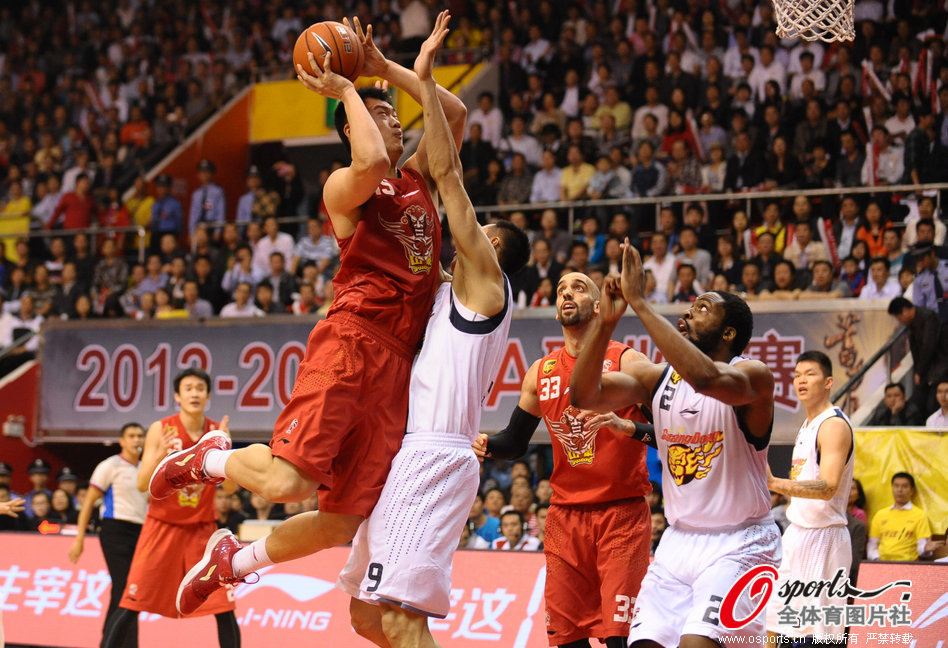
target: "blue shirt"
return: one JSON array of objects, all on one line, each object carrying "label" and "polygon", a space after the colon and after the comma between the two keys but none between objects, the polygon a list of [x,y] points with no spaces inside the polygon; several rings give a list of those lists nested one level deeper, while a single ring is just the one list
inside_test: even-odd
[{"label": "blue shirt", "polygon": [[180,233],[183,226],[183,213],[181,203],[170,195],[160,200],[156,200],[152,207],[152,215],[150,227],[152,233],[165,232]]},{"label": "blue shirt", "polygon": [[252,215],[252,211],[255,195],[253,191],[248,191],[239,198],[236,214],[236,221],[239,223],[251,221],[253,219]]},{"label": "blue shirt", "polygon": [[483,526],[475,530],[475,533],[487,541],[492,543],[496,539],[501,537],[500,528],[500,520],[491,516],[487,516],[487,520]]},{"label": "blue shirt", "polygon": [[198,187],[192,194],[189,212],[189,232],[193,233],[200,222],[221,222],[225,220],[225,213],[226,203],[223,189],[217,185],[212,183],[206,186]]}]

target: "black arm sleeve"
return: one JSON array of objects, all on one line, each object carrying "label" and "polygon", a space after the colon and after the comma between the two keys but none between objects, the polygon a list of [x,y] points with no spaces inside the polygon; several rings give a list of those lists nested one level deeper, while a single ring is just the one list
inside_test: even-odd
[{"label": "black arm sleeve", "polygon": [[657,442],[655,436],[653,424],[633,422],[635,430],[631,438],[657,449]]},{"label": "black arm sleeve", "polygon": [[534,416],[517,406],[512,413],[507,427],[497,434],[488,438],[487,445],[487,452],[490,457],[501,459],[513,459],[523,456],[526,452],[530,441],[540,422],[540,418]]}]

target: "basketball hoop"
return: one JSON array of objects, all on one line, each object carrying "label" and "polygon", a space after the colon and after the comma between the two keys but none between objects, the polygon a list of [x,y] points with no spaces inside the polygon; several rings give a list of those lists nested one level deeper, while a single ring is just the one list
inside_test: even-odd
[{"label": "basketball hoop", "polygon": [[821,40],[826,42],[841,41],[853,41],[855,35],[853,9],[855,0],[773,0],[777,21],[776,35],[781,38],[800,38],[810,41]]}]

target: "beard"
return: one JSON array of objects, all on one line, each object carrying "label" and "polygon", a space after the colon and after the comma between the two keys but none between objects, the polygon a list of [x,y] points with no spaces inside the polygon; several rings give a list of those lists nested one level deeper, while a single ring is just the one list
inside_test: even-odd
[{"label": "beard", "polygon": [[695,333],[691,333],[688,337],[690,341],[706,355],[710,356],[718,347],[722,339],[723,334],[726,327],[722,324],[718,328],[701,334]]},{"label": "beard", "polygon": [[592,318],[592,311],[591,307],[586,308],[574,303],[575,307],[571,312],[567,313],[558,312],[557,318],[561,326],[568,327],[578,326],[587,322]]}]

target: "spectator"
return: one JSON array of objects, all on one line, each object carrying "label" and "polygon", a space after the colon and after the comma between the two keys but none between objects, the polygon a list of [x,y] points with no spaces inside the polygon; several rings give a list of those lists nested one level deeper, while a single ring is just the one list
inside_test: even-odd
[{"label": "spectator", "polygon": [[775,267],[779,261],[783,260],[782,256],[774,250],[775,236],[769,231],[765,231],[758,234],[757,244],[758,254],[748,260],[746,264],[758,266],[761,281],[767,287],[773,280]]},{"label": "spectator", "polygon": [[630,105],[620,98],[619,91],[615,84],[605,86],[604,101],[595,112],[594,119],[601,121],[604,115],[611,115],[614,120],[614,126],[617,131],[623,131],[627,130],[631,127],[633,119],[633,114]]},{"label": "spectator", "polygon": [[183,308],[187,311],[192,319],[204,319],[212,317],[214,313],[211,303],[204,299],[200,298],[198,284],[194,279],[190,279],[184,282],[183,291]]},{"label": "spectator", "polygon": [[891,383],[885,386],[884,402],[879,404],[873,412],[867,424],[873,426],[880,426],[893,427],[922,425],[924,419],[914,402],[907,402],[904,389],[900,383]]},{"label": "spectator", "polygon": [[555,211],[551,209],[547,209],[542,212],[540,221],[541,231],[541,236],[549,243],[553,257],[558,263],[565,263],[570,253],[571,249],[572,240],[569,234],[564,230],[559,227],[559,220]]},{"label": "spectator", "polygon": [[712,261],[711,255],[708,251],[698,247],[698,235],[694,228],[686,225],[681,230],[679,234],[680,251],[677,255],[677,259],[680,264],[690,264],[694,269],[699,286],[706,285],[710,282],[712,275],[711,271]]},{"label": "spectator", "polygon": [[53,309],[54,312],[63,316],[69,315],[73,313],[75,304],[79,296],[87,294],[87,287],[78,282],[76,274],[76,264],[70,261],[63,264],[60,288],[59,292],[54,302]]},{"label": "spectator", "polygon": [[97,207],[94,199],[90,193],[91,184],[88,174],[79,174],[76,178],[75,190],[64,193],[47,224],[48,229],[83,229],[89,227],[93,219],[97,214]]},{"label": "spectator", "polygon": [[469,521],[473,524],[473,532],[488,543],[492,543],[496,540],[502,537],[500,530],[500,521],[498,518],[488,514],[485,508],[484,498],[478,493],[476,493],[469,517]]},{"label": "spectator", "polygon": [[316,300],[316,292],[314,286],[308,283],[301,283],[295,295],[292,303],[288,309],[293,315],[303,315],[315,313],[318,309],[319,305]]},{"label": "spectator", "polygon": [[724,148],[722,144],[718,142],[712,142],[709,146],[708,151],[709,159],[707,163],[701,166],[701,190],[707,192],[715,193],[724,191],[728,163],[725,159],[724,154]]},{"label": "spectator", "polygon": [[749,133],[741,132],[735,138],[735,152],[728,160],[724,188],[730,191],[752,190],[764,181],[765,169],[764,160],[760,153],[752,149],[752,140]]},{"label": "spectator", "polygon": [[901,295],[902,291],[898,283],[890,273],[890,262],[886,256],[872,258],[870,265],[870,278],[859,294],[860,299],[885,299],[890,300]]},{"label": "spectator", "polygon": [[856,232],[856,239],[865,241],[868,247],[868,252],[871,257],[881,256],[887,253],[883,240],[883,232],[891,226],[884,217],[879,203],[875,200],[870,200],[865,209],[865,218],[862,224]]},{"label": "spectator", "polygon": [[[263,223],[264,237],[259,240],[253,250],[253,269],[260,278],[270,273],[270,258],[273,252],[280,252],[284,259],[291,259],[294,251],[295,243],[293,239],[289,234],[279,231],[279,225],[275,216],[265,218]],[[227,286],[223,288],[228,291]]]},{"label": "spectator", "polygon": [[268,191],[263,185],[259,168],[255,165],[251,165],[248,170],[246,180],[247,192],[242,195],[238,201],[236,216],[236,223],[244,223],[254,220],[261,221],[268,217],[277,215],[280,198],[276,192]]},{"label": "spectator", "polygon": [[544,150],[541,159],[541,167],[533,176],[529,201],[531,203],[554,202],[560,200],[560,190],[562,170],[556,166],[556,158],[554,152],[550,150]]},{"label": "spectator", "polygon": [[654,556],[662,536],[667,527],[667,520],[661,507],[658,507],[651,510],[651,540],[650,555]]},{"label": "spectator", "polygon": [[[588,192],[590,198],[594,200],[627,198],[631,196],[631,191],[629,185],[623,183],[618,174],[614,169],[611,157],[607,154],[600,154],[597,158],[594,172],[589,181]],[[599,207],[597,213],[608,214],[608,207]]]},{"label": "spectator", "polygon": [[891,482],[894,504],[889,508],[878,511],[873,517],[869,532],[867,555],[870,560],[897,561],[915,561],[926,552],[932,534],[926,513],[912,502],[916,493],[914,476],[905,472],[899,472],[892,476]]},{"label": "spectator", "polygon": [[637,147],[637,163],[632,170],[632,187],[633,195],[637,197],[651,197],[659,195],[665,190],[667,179],[666,171],[663,165],[653,159],[655,148],[650,141],[642,141]]},{"label": "spectator", "polygon": [[866,161],[865,149],[858,143],[853,133],[849,131],[845,131],[840,134],[841,142],[840,155],[836,163],[836,179],[838,184],[845,187],[852,187],[861,185],[862,179],[861,173]]},{"label": "spectator", "polygon": [[47,498],[47,509],[44,515],[50,514],[48,508],[49,504],[48,499],[52,494],[48,487],[48,483],[50,467],[47,461],[41,458],[36,458],[30,464],[28,471],[28,476],[32,487],[30,492],[24,496],[27,508],[26,513],[28,517],[33,517],[34,513],[31,509],[33,498],[39,494],[44,494]]},{"label": "spectator", "polygon": [[152,205],[150,226],[152,247],[156,249],[161,237],[166,234],[171,234],[178,237],[183,229],[183,215],[181,203],[177,199],[170,195],[171,179],[167,174],[161,174],[155,180],[155,198]]},{"label": "spectator", "polygon": [[569,146],[568,157],[568,166],[562,170],[560,189],[560,199],[564,201],[574,201],[588,198],[588,192],[589,182],[595,172],[595,167],[584,161],[580,147],[574,144]]},{"label": "spectator", "polygon": [[312,216],[307,219],[307,231],[306,236],[300,239],[295,245],[291,259],[289,273],[294,276],[298,274],[306,263],[311,262],[315,264],[317,272],[321,274],[329,271],[330,267],[337,255],[338,248],[333,237],[324,231],[322,222],[319,217]]},{"label": "spectator", "polygon": [[221,310],[220,317],[224,318],[245,317],[257,317],[262,316],[265,314],[251,302],[251,296],[253,289],[252,283],[241,280],[233,291],[234,301],[225,305]]},{"label": "spectator", "polygon": [[690,303],[697,299],[699,289],[703,290],[699,285],[696,290],[695,282],[696,274],[695,267],[689,263],[681,263],[678,267],[676,273],[677,282],[676,287],[676,291],[671,300],[673,303]]},{"label": "spectator", "polygon": [[723,275],[726,279],[729,286],[733,286],[741,282],[742,270],[744,262],[740,258],[735,246],[734,238],[730,235],[718,236],[717,243],[717,252],[712,265],[712,272],[716,275]]},{"label": "spectator", "polygon": [[769,81],[773,80],[778,84],[780,92],[784,92],[786,85],[786,70],[783,64],[777,61],[775,57],[774,48],[769,45],[763,45],[759,51],[759,60],[753,67],[752,71],[746,80],[754,92],[756,100],[761,101],[766,95],[764,86]]},{"label": "spectator", "polygon": [[918,199],[915,211],[910,208],[910,214],[904,218],[905,232],[902,246],[906,250],[920,240],[917,231],[919,226],[924,223],[933,226],[931,231],[932,235],[928,237],[922,237],[921,240],[940,246],[944,244],[948,229],[941,218],[936,218],[936,210],[935,199],[930,196],[923,196]]},{"label": "spectator", "polygon": [[761,299],[795,300],[800,298],[802,292],[796,270],[791,262],[784,260],[778,261],[774,269],[773,283],[769,289],[761,292]]},{"label": "spectator", "polygon": [[832,264],[827,261],[816,261],[812,268],[812,283],[807,287],[805,299],[834,299],[848,297],[850,296],[850,290],[846,283],[834,279],[834,274]]},{"label": "spectator", "polygon": [[212,181],[216,170],[214,163],[205,159],[199,162],[197,166],[197,173],[200,186],[192,193],[189,211],[189,232],[193,233],[199,223],[221,223],[225,220],[226,212],[226,199],[222,188]]},{"label": "spectator", "polygon": [[940,181],[944,175],[940,170],[944,168],[945,158],[945,152],[943,147],[936,139],[934,128],[935,119],[930,106],[923,103],[918,110],[918,124],[908,135],[905,141],[903,164],[904,170],[902,182],[906,184],[916,184]]},{"label": "spectator", "polygon": [[912,300],[917,306],[927,308],[940,313],[944,292],[943,287],[936,273],[939,263],[932,246],[925,242],[916,244],[910,251],[911,257],[914,261],[916,275],[912,287]]},{"label": "spectator", "polygon": [[274,304],[274,310],[283,311],[287,310],[293,302],[292,296],[296,288],[296,283],[292,275],[285,271],[285,262],[282,252],[273,251],[270,256],[270,273],[262,280],[260,284],[269,284],[271,294]]},{"label": "spectator", "polygon": [[526,157],[521,153],[517,152],[512,155],[509,172],[501,179],[497,197],[498,204],[522,204],[529,201],[533,181],[533,177],[527,168]]},{"label": "spectator", "polygon": [[591,270],[589,266],[589,246],[584,241],[574,241],[571,247],[570,256],[565,264],[567,268],[574,272],[578,272],[588,274]]},{"label": "spectator", "polygon": [[75,524],[78,516],[72,497],[62,488],[57,488],[52,494],[50,501],[50,508],[49,519],[60,524]]},{"label": "spectator", "polygon": [[641,139],[651,135],[645,124],[646,117],[650,115],[654,121],[654,133],[663,133],[668,126],[668,107],[660,102],[658,86],[650,85],[645,88],[645,103],[635,111],[632,126],[632,138]]},{"label": "spectator", "polygon": [[32,531],[39,531],[44,523],[48,523],[52,520],[51,497],[47,492],[41,491],[40,492],[32,493],[28,500],[28,519],[26,523],[27,530]]},{"label": "spectator", "polygon": [[650,243],[651,256],[647,258],[643,265],[646,270],[650,270],[655,278],[657,289],[665,295],[666,299],[670,299],[673,294],[674,278],[678,261],[674,255],[668,253],[668,236],[662,232],[656,232],[651,236]]},{"label": "spectator", "polygon": [[940,380],[936,386],[936,398],[939,408],[927,418],[925,425],[928,427],[943,428],[948,428],[948,380]]},{"label": "spectator", "polygon": [[894,228],[887,228],[883,234],[883,242],[886,251],[885,258],[889,261],[890,267],[890,273],[893,277],[897,276],[903,265],[905,255],[902,251],[902,240],[901,231]]},{"label": "spectator", "polygon": [[22,347],[27,351],[35,353],[39,347],[39,336],[40,328],[45,318],[36,311],[34,299],[30,293],[26,293],[21,297],[19,310],[12,320],[12,326],[13,340],[17,340],[29,332],[36,334],[27,341]]},{"label": "spectator", "polygon": [[912,113],[912,101],[910,97],[903,93],[899,92],[892,99],[895,109],[895,114],[890,117],[886,120],[884,125],[890,136],[891,142],[894,146],[901,147],[905,145],[907,136],[916,129],[916,123]]},{"label": "spectator", "polygon": [[35,268],[33,275],[33,285],[30,290],[30,294],[33,299],[35,311],[40,317],[47,318],[52,315],[57,314],[54,309],[58,301],[59,291],[59,287],[50,283],[49,276],[49,272],[45,265],[40,265]]},{"label": "spectator", "polygon": [[478,109],[471,111],[468,115],[468,138],[472,126],[476,124],[482,128],[483,139],[495,148],[499,146],[503,135],[504,125],[503,113],[494,104],[494,94],[488,91],[484,91],[478,96]]},{"label": "spectator", "polygon": [[472,123],[468,121],[468,137],[463,143],[459,155],[464,171],[465,184],[467,185],[477,176],[482,176],[486,174],[488,162],[496,157],[496,152],[492,143],[483,138],[483,126],[479,123]]},{"label": "spectator", "polygon": [[501,536],[491,543],[491,548],[497,550],[539,551],[539,541],[536,537],[525,534],[527,525],[520,511],[512,509],[502,514],[500,521]]},{"label": "spectator", "polygon": [[809,270],[816,261],[823,260],[829,260],[829,254],[825,244],[821,241],[813,239],[812,227],[809,220],[800,220],[795,223],[793,239],[783,252],[783,257],[792,263],[796,269]]},{"label": "spectator", "polygon": [[867,147],[866,158],[861,174],[861,184],[865,186],[880,186],[899,183],[902,179],[904,171],[903,154],[902,149],[890,147],[890,137],[886,128],[877,124],[872,130],[872,141]]},{"label": "spectator", "polygon": [[214,503],[216,515],[216,521],[218,529],[224,528],[228,529],[232,533],[237,534],[239,527],[248,517],[241,511],[235,511],[231,504],[231,495],[218,486],[215,492],[215,496]]},{"label": "spectator", "polygon": [[[154,292],[154,319],[186,319],[190,317],[189,312],[182,308],[178,308],[172,299],[170,291],[166,288],[160,288]],[[146,308],[143,301],[142,311]],[[149,294],[145,293],[142,297]]]},{"label": "spectator", "polygon": [[566,134],[556,150],[557,152],[557,164],[562,167],[569,164],[568,156],[570,147],[574,145],[579,147],[582,159],[587,162],[593,160],[597,149],[594,139],[584,133],[583,123],[582,119],[576,118],[568,121],[567,125]]},{"label": "spectator", "polygon": [[524,119],[519,116],[514,116],[510,123],[511,129],[509,135],[501,140],[497,148],[498,152],[505,161],[505,166],[508,170],[512,164],[512,158],[515,153],[519,153],[523,155],[528,165],[535,168],[539,166],[541,162],[542,148],[536,139],[526,131]]},{"label": "spectator", "polygon": [[944,380],[948,380],[948,337],[947,324],[940,319],[937,313],[928,308],[916,305],[903,297],[895,297],[889,304],[888,313],[897,319],[899,323],[908,328],[909,346],[912,353],[914,372],[913,381],[914,385],[913,400],[918,410],[922,412],[935,410],[935,387]]},{"label": "spectator", "polygon": [[852,297],[859,297],[860,294],[866,281],[865,274],[854,257],[850,256],[845,258],[842,263],[842,267],[840,275],[840,282],[846,284]]},{"label": "spectator", "polygon": [[599,220],[594,216],[587,216],[582,220],[581,227],[581,233],[577,240],[585,243],[589,252],[589,262],[592,264],[598,264],[602,261],[604,253],[604,249],[607,237],[599,232]]}]

